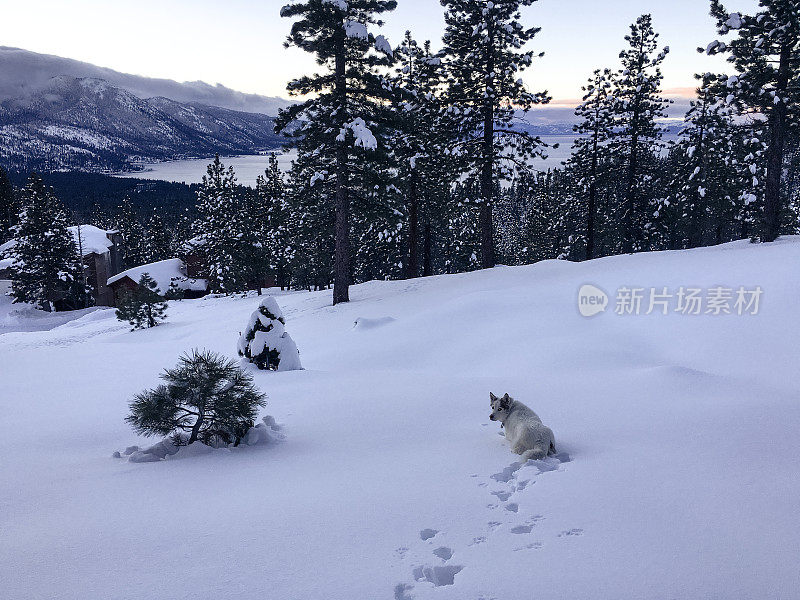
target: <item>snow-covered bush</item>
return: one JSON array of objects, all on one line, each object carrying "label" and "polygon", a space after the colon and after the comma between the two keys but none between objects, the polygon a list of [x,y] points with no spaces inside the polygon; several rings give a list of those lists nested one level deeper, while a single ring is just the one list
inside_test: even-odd
[{"label": "snow-covered bush", "polygon": [[165,370],[161,377],[166,383],[137,395],[130,404],[131,414],[125,419],[138,434],[147,436],[158,435],[170,435],[174,446],[188,445],[198,441],[212,447],[240,442],[254,425],[259,408],[266,405],[265,396],[253,384],[252,376],[243,370],[231,360],[209,351],[199,351],[195,349],[189,354],[181,356],[177,367]]},{"label": "snow-covered bush", "polygon": [[260,304],[257,310],[252,313],[245,331],[240,336],[238,344],[238,354],[256,365],[259,369],[283,371],[302,369],[298,350],[296,344],[285,330],[285,321],[276,300],[272,296],[268,296]]}]

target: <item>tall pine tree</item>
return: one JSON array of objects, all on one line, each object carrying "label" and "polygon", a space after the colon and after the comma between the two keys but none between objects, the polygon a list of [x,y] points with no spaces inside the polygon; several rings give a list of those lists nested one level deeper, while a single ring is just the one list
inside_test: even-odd
[{"label": "tall pine tree", "polygon": [[296,19],[286,42],[287,46],[295,46],[315,55],[318,64],[324,69],[323,73],[302,77],[289,83],[288,90],[291,95],[312,96],[305,101],[281,112],[276,123],[276,130],[285,130],[290,123],[298,124],[293,133],[297,140],[299,159],[304,155],[307,162],[317,163],[312,178],[326,189],[321,192],[334,197],[335,217],[334,304],[349,301],[349,286],[352,275],[351,226],[351,206],[354,188],[363,183],[364,172],[360,167],[366,160],[365,154],[376,149],[379,143],[374,131],[379,125],[382,102],[387,96],[384,78],[379,75],[377,69],[390,63],[392,51],[386,39],[368,31],[369,25],[380,25],[379,15],[395,9],[396,0],[305,0],[281,8],[281,16]]},{"label": "tall pine tree", "polygon": [[728,59],[736,68],[737,74],[727,80],[731,94],[726,99],[743,113],[754,113],[766,117],[765,138],[766,147],[766,181],[761,191],[757,175],[759,167],[756,161],[751,161],[749,167],[754,176],[754,186],[763,200],[763,222],[761,239],[766,242],[774,241],[782,231],[786,203],[783,186],[788,171],[785,167],[787,142],[793,130],[797,133],[800,120],[800,6],[796,0],[759,0],[760,10],[752,16],[727,12],[720,0],[711,0],[711,14],[716,19],[719,33],[723,36],[735,30],[736,36],[729,44],[715,40],[705,49],[708,54],[727,53]]},{"label": "tall pine tree", "polygon": [[260,241],[266,256],[266,268],[274,272],[277,284],[282,288],[289,286],[291,274],[291,264],[294,254],[289,224],[288,190],[275,153],[271,153],[264,175],[258,175],[256,183],[257,221],[254,225],[258,228]]},{"label": "tall pine tree", "polygon": [[213,162],[209,164],[197,194],[198,219],[194,223],[193,231],[197,248],[202,255],[203,273],[212,291],[220,293],[235,293],[246,289],[246,275],[237,263],[243,259],[240,252],[241,242],[237,237],[242,233],[243,225],[239,212],[241,206],[237,199],[236,175],[232,167],[225,168],[218,154]]},{"label": "tall pine tree", "polygon": [[146,262],[154,262],[164,260],[173,256],[172,251],[172,235],[166,224],[160,215],[155,210],[147,221],[146,232]]},{"label": "tall pine tree", "polygon": [[607,69],[602,71],[597,69],[583,88],[584,94],[582,102],[575,110],[575,116],[582,120],[574,126],[576,137],[568,164],[577,184],[579,194],[586,198],[585,211],[585,259],[593,259],[596,255],[596,245],[598,190],[601,176],[607,173],[612,161],[610,143],[614,134],[614,122],[613,99],[610,95],[611,87],[611,72]]},{"label": "tall pine tree", "polygon": [[5,170],[0,165],[0,245],[11,238],[11,228],[16,224],[18,216],[18,208],[15,203],[13,186]]},{"label": "tall pine tree", "polygon": [[289,217],[289,227],[292,233],[292,242],[293,254],[291,263],[292,285],[299,289],[322,289],[328,286],[333,279],[333,258],[335,251],[335,205],[327,170],[318,171],[317,157],[302,152],[293,163],[289,175],[288,189]]},{"label": "tall pine tree", "polygon": [[394,78],[397,95],[394,104],[394,133],[391,145],[398,170],[398,186],[404,195],[405,239],[404,276],[410,278],[421,274],[429,275],[431,270],[431,249],[434,221],[441,220],[441,214],[449,194],[444,192],[457,178],[456,163],[449,155],[450,142],[454,141],[456,117],[445,110],[441,91],[445,80],[441,56],[432,54],[429,40],[419,45],[410,32],[406,32],[403,42],[394,50],[397,61]]},{"label": "tall pine tree", "polygon": [[123,246],[122,254],[125,265],[129,268],[148,263],[149,252],[145,228],[134,207],[130,197],[126,196],[114,218],[115,227],[121,234]]},{"label": "tall pine tree", "polygon": [[[745,144],[743,126],[736,126],[731,109],[725,103],[723,94],[725,77],[711,74],[696,77],[701,81],[696,100],[691,101],[678,142],[671,152],[673,181],[670,186],[673,190],[658,212],[663,223],[664,235],[671,238],[667,246],[673,248],[701,246],[706,243],[718,243],[737,234],[731,232],[732,221],[744,219],[742,193],[746,188],[738,171],[740,156]],[[666,218],[669,212],[673,213],[673,219]]]},{"label": "tall pine tree", "polygon": [[647,183],[654,175],[652,157],[660,150],[662,130],[657,123],[657,119],[666,117],[665,107],[670,102],[661,96],[661,82],[663,78],[659,67],[669,51],[669,47],[665,47],[658,53],[658,34],[653,30],[651,14],[643,14],[630,27],[630,33],[624,37],[630,47],[620,53],[622,68],[614,79],[613,93],[615,100],[615,155],[624,162],[622,177],[625,185],[622,209],[622,252],[631,252],[644,248],[648,198],[642,189],[642,183]]},{"label": "tall pine tree", "polygon": [[22,210],[19,217],[19,222],[12,230],[15,243],[10,253],[14,261],[13,266],[14,274],[12,286],[14,301],[34,304],[45,310],[53,311],[57,304],[69,308],[75,308],[84,289],[82,264],[74,238],[69,229],[69,216],[63,205],[36,174],[32,174],[21,193]]},{"label": "tall pine tree", "polygon": [[446,28],[443,41],[450,84],[448,94],[452,112],[460,116],[459,143],[455,146],[467,160],[471,171],[478,176],[480,186],[479,199],[479,220],[481,236],[481,265],[486,268],[495,266],[492,213],[494,192],[498,181],[508,176],[516,168],[527,169],[530,158],[541,154],[542,143],[539,138],[514,126],[516,110],[527,111],[534,104],[547,103],[550,99],[546,92],[529,93],[518,74],[532,64],[534,52],[523,49],[541,29],[536,27],[525,27],[521,22],[520,8],[532,5],[535,0],[440,0],[445,9]]}]

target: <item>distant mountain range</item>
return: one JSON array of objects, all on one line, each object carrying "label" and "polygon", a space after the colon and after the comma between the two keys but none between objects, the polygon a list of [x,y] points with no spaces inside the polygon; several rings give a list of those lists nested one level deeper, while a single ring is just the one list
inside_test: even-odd
[{"label": "distant mountain range", "polygon": [[[280,108],[290,104],[288,100],[238,92],[220,85],[213,86],[203,82],[179,82],[127,74],[70,59],[0,46],[0,165],[11,171],[69,171],[108,172],[133,170],[137,163],[208,157],[214,154],[257,154],[279,147],[282,139],[273,133],[273,120]],[[550,136],[570,136],[575,118],[573,108],[563,105],[537,107],[522,117],[518,127],[535,135]],[[673,122],[668,129],[674,134],[679,127]],[[677,113],[679,104],[670,107]]]},{"label": "distant mountain range", "polygon": [[266,114],[275,117],[279,109],[291,104],[287,99],[238,92],[221,85],[214,86],[201,81],[179,83],[173,80],[152,78],[122,73],[83,62],[51,55],[41,54],[21,49],[0,46],[0,101],[25,97],[47,86],[53,77],[64,76],[79,79],[87,78],[104,80],[114,87],[125,90],[140,98],[165,97],[181,103],[196,103],[230,109],[236,111]]},{"label": "distant mountain range", "polygon": [[289,105],[287,100],[242,93],[220,86],[212,86],[202,82],[183,83],[124,74],[78,61],[0,46],[0,164],[10,170],[26,171],[34,169],[45,171],[73,170],[98,171],[126,170],[137,162],[167,160],[223,154],[254,154],[279,146],[280,138],[273,133],[273,118],[282,106]]}]

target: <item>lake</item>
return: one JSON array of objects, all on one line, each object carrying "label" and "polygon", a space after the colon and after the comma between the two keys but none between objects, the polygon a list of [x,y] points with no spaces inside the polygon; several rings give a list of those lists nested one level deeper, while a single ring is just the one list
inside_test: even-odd
[{"label": "lake", "polygon": [[[189,184],[200,183],[212,158],[202,158],[143,164],[143,171],[114,174],[119,177],[178,182]],[[254,187],[258,175],[263,175],[268,163],[268,155],[241,155],[243,156],[221,157],[225,166],[233,166],[240,184]],[[568,135],[557,135],[553,136],[540,136],[549,145],[560,144],[559,148],[549,148],[547,160],[535,160],[534,167],[540,170],[557,167],[569,157],[571,146],[574,136]],[[295,151],[279,154],[279,166],[287,171],[296,155]]]}]

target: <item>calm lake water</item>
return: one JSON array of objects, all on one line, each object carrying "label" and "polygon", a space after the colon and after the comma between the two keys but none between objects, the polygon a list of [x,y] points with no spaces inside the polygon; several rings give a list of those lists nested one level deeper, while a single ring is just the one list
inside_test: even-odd
[{"label": "calm lake water", "polygon": [[[208,165],[214,159],[204,158],[142,164],[144,171],[114,174],[119,177],[178,182],[189,184],[200,183]],[[257,177],[264,174],[268,164],[268,155],[243,155],[230,157],[220,157],[225,166],[233,166],[239,183],[249,186],[254,187]],[[280,168],[287,171],[296,155],[296,151],[282,153],[278,156]]]},{"label": "calm lake water", "polygon": [[[119,177],[123,177],[167,181],[182,182],[187,184],[200,183],[208,165],[211,159],[206,158],[142,164],[144,171],[115,174]],[[268,157],[264,155],[242,155],[244,156],[222,157],[223,164],[233,166],[240,184],[254,186],[258,175],[263,174],[268,163]],[[533,164],[537,169],[544,170],[558,166],[569,157],[571,145],[574,137],[569,134],[559,136],[542,136],[543,140],[550,145],[559,144],[559,148],[549,148],[547,160],[538,160]],[[282,169],[287,170],[297,153],[293,152],[279,154],[279,163]]]}]

